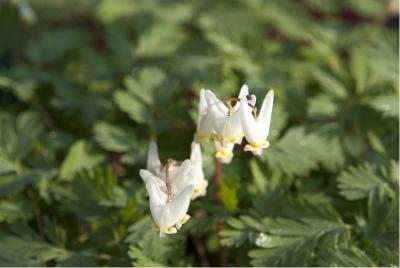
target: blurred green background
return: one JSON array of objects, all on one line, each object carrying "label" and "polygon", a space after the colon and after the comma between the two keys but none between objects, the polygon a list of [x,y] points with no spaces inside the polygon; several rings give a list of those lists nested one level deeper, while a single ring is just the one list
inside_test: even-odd
[{"label": "blurred green background", "polygon": [[[93,0],[1,0],[0,5],[0,266],[7,266],[366,266],[399,266],[398,177],[399,128],[398,121],[398,1],[371,0],[246,0],[219,1]],[[220,97],[235,97],[244,82],[261,101],[268,89],[274,89],[276,95],[269,140],[271,145],[260,158],[237,148],[232,164],[223,166],[222,206],[216,205],[213,195],[213,144],[202,147],[206,179],[210,180],[207,196],[193,201],[189,213],[193,216],[178,234],[159,239],[152,227],[147,198],[137,170],[144,168],[148,141],[156,137],[163,161],[169,158],[181,160],[188,158],[197,120],[198,93],[201,87],[210,88]],[[216,223],[224,223],[219,232]]]}]

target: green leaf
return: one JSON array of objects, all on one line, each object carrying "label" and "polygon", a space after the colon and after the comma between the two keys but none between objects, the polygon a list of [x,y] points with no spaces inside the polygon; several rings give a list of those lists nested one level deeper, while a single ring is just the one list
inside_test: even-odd
[{"label": "green leaf", "polygon": [[57,262],[58,266],[63,267],[92,267],[99,266],[99,265],[96,258],[95,253],[85,252],[68,252],[66,255],[61,257],[57,258]]},{"label": "green leaf", "polygon": [[0,131],[0,161],[4,167],[4,171],[0,173],[16,169],[15,162],[21,160],[29,153],[32,148],[32,143],[38,136],[42,132],[43,126],[39,117],[35,112],[28,111],[18,115],[15,119],[11,114],[5,113],[0,113],[0,124],[2,127],[2,131]]},{"label": "green leaf", "polygon": [[138,74],[137,78],[129,77],[125,79],[125,85],[130,93],[132,93],[135,97],[143,102],[147,105],[151,105],[154,104],[154,98],[156,93],[156,89],[160,88],[162,86],[166,76],[164,72],[160,68],[148,67],[142,69]]},{"label": "green leaf", "polygon": [[364,251],[355,246],[348,246],[350,247],[343,246],[337,247],[339,248],[329,249],[325,254],[324,252],[322,256],[317,262],[318,266],[327,267],[375,267],[377,266]]},{"label": "green leaf", "polygon": [[254,242],[262,229],[261,224],[255,219],[249,216],[243,215],[239,219],[231,218],[226,221],[228,228],[226,228],[219,233],[221,236],[221,244],[227,247],[238,247],[242,245],[246,242],[250,242],[250,243]]},{"label": "green leaf", "polygon": [[55,31],[47,31],[43,32],[35,39],[31,39],[26,49],[26,56],[36,64],[42,64],[46,63],[53,62],[59,59],[76,46],[82,41],[82,36],[80,32],[76,30],[72,29],[67,29],[59,29]]},{"label": "green leaf", "polygon": [[62,256],[66,254],[65,250],[52,246],[43,241],[39,240],[28,239],[20,237],[15,236],[5,232],[0,232],[0,266],[44,266],[47,264],[45,262]]},{"label": "green leaf", "polygon": [[114,99],[116,103],[120,109],[128,114],[131,119],[139,123],[145,123],[148,117],[147,114],[147,110],[143,102],[142,102],[128,93],[120,90],[121,91],[117,91],[114,95]]},{"label": "green leaf", "polygon": [[347,91],[345,85],[337,78],[336,78],[332,75],[320,70],[313,72],[314,77],[319,83],[324,90],[329,94],[333,95],[333,96],[342,98],[347,96]]},{"label": "green leaf", "polygon": [[355,81],[355,85],[357,93],[358,92],[363,92],[366,88],[368,80],[368,73],[367,56],[364,49],[360,48],[356,48],[351,51],[351,57],[350,64],[352,75]]},{"label": "green leaf", "polygon": [[140,36],[139,40],[137,45],[133,51],[134,56],[141,57],[150,57],[148,58],[167,56],[175,52],[181,45],[185,38],[179,26],[174,24],[160,23],[152,26],[150,29]]},{"label": "green leaf", "polygon": [[34,185],[42,180],[49,180],[53,178],[57,175],[57,170],[27,170],[20,174],[12,174],[4,175],[0,177],[0,196],[7,196],[12,194],[23,189],[29,185]]},{"label": "green leaf", "polygon": [[355,200],[363,198],[368,196],[368,194],[377,188],[380,187],[385,190],[392,194],[394,193],[386,181],[380,177],[376,175],[371,165],[367,163],[363,165],[356,167],[351,167],[347,170],[341,173],[338,178],[338,186],[340,194],[349,200]]},{"label": "green leaf", "polygon": [[105,159],[104,155],[95,152],[90,144],[83,140],[79,140],[74,143],[70,148],[68,153],[62,164],[60,171],[60,176],[62,179],[66,179],[70,178],[79,171],[85,169],[90,169],[95,166],[104,161]]},{"label": "green leaf", "polygon": [[397,117],[399,116],[399,108],[398,95],[396,94],[387,94],[389,95],[384,95],[373,98],[373,99],[370,103],[371,106],[375,109],[381,112],[382,112],[382,114],[386,116]]},{"label": "green leaf", "polygon": [[33,215],[33,209],[31,205],[27,200],[20,198],[19,198],[15,200],[1,200],[0,203],[0,222],[13,222],[17,220],[24,220],[30,219]]},{"label": "green leaf", "polygon": [[130,244],[128,255],[131,258],[133,266],[186,266],[183,256],[183,246],[185,246],[185,240],[179,233],[174,236],[168,236],[160,238],[148,216],[130,227],[130,232],[132,232],[127,240]]},{"label": "green leaf", "polygon": [[105,122],[101,122],[96,124],[94,128],[95,138],[98,143],[105,149],[110,151],[119,152],[127,152],[134,149],[138,146],[134,132],[130,132],[125,129],[115,126]]},{"label": "green leaf", "polygon": [[43,222],[44,230],[45,234],[49,241],[54,245],[58,247],[63,248],[66,246],[67,238],[67,234],[65,230],[62,226],[57,224],[57,222],[53,219],[48,218],[50,217],[45,217]]},{"label": "green leaf", "polygon": [[361,227],[366,238],[375,246],[377,250],[385,248],[398,252],[399,248],[398,240],[399,238],[399,209],[398,196],[395,198],[390,198],[385,191],[381,189],[377,189],[369,193],[366,212],[357,217],[357,224]]},{"label": "green leaf", "polygon": [[257,190],[262,193],[263,192],[265,192],[268,184],[268,182],[266,178],[256,160],[251,160],[250,164],[250,168],[253,176],[254,182],[257,187]]},{"label": "green leaf", "polygon": [[262,223],[264,232],[258,235],[255,244],[265,249],[257,249],[249,251],[249,255],[252,259],[251,264],[257,266],[308,266],[316,253],[316,248],[329,248],[341,241],[348,241],[349,237],[349,230],[348,225],[344,224],[337,212],[331,206],[308,206],[308,213],[301,213],[301,217],[291,219],[287,218],[279,218],[273,219],[269,218],[265,218]]},{"label": "green leaf", "polygon": [[[261,157],[263,161],[265,159],[274,170],[279,170],[284,173],[290,175],[299,175],[303,174],[309,170],[317,168],[319,164],[322,164],[329,169],[334,169],[341,166],[343,162],[343,155],[338,143],[332,139],[323,138],[316,133],[306,134],[304,128],[300,127],[292,127],[281,139],[271,144]],[[329,150],[330,154],[325,153]]]}]

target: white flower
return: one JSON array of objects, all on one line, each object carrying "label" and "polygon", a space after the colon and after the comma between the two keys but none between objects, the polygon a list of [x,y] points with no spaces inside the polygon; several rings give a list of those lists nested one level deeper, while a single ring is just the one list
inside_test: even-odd
[{"label": "white flower", "polygon": [[246,145],[244,149],[246,151],[250,151],[256,155],[260,155],[264,149],[268,147],[269,143],[267,139],[269,131],[273,105],[274,93],[271,89],[266,95],[262,104],[258,117],[252,115],[252,108],[248,106],[248,102],[245,96],[241,97],[240,115],[241,123],[244,133],[245,137],[249,144]]},{"label": "white flower", "polygon": [[[150,207],[151,214],[156,224],[156,228],[160,235],[160,237],[169,234],[177,233],[177,230],[191,217],[186,214],[189,206],[194,187],[193,183],[185,186],[183,190],[173,195],[170,191],[164,192],[159,186],[159,181],[163,180],[147,170],[142,169],[139,173],[146,185],[146,188],[149,195]],[[169,189],[168,182],[166,183],[166,188]],[[168,166],[167,171],[168,173]]]},{"label": "white flower", "polygon": [[[206,90],[205,94],[208,107],[209,117],[214,130],[213,138],[217,141],[223,144],[230,143],[240,143],[242,138],[242,129],[240,123],[240,115],[236,112],[241,103],[236,103],[234,107],[227,107],[223,102],[218,99],[212,91]],[[242,92],[242,90],[238,96],[248,95],[248,92]]]},{"label": "white flower", "polygon": [[[218,99],[212,91],[206,90],[204,94],[207,102],[208,111],[209,115],[214,131],[213,138],[223,146],[227,144],[239,144],[242,142],[243,132],[241,124],[240,115],[238,111],[241,104],[238,100],[233,107],[231,106],[227,107],[222,101]],[[248,94],[248,87],[245,85],[241,88],[238,99],[242,97],[247,98]],[[250,96],[251,98],[250,103],[255,103],[255,96]]]},{"label": "white flower", "polygon": [[204,175],[202,161],[202,155],[200,145],[196,142],[192,142],[191,147],[191,154],[190,158],[191,166],[191,171],[192,181],[194,185],[194,193],[193,191],[192,199],[194,199],[200,196],[205,196],[206,194],[206,189],[208,185],[208,181],[204,179]]},{"label": "white flower", "polygon": [[216,141],[214,141],[214,145],[216,150],[215,157],[219,159],[222,162],[220,163],[228,164],[232,161],[233,155],[233,153],[234,143],[227,143],[224,145]]},{"label": "white flower", "polygon": [[[191,173],[191,164],[190,160],[185,160],[180,164],[176,161],[171,161],[167,164],[168,166],[168,170],[171,186],[171,190],[174,195],[182,190],[188,184],[193,184]],[[159,180],[156,180],[157,185],[164,191],[166,191],[166,187],[165,183],[166,179],[166,170],[162,165],[160,161],[158,151],[157,144],[154,142],[150,142],[148,151],[147,162],[147,170],[156,176],[155,177]]]},{"label": "white flower", "polygon": [[209,138],[213,131],[213,127],[211,121],[210,114],[208,113],[207,102],[205,96],[205,90],[201,88],[200,92],[199,111],[198,110],[199,116],[199,117],[197,129],[195,137],[196,141],[203,143],[204,143],[208,142]]}]

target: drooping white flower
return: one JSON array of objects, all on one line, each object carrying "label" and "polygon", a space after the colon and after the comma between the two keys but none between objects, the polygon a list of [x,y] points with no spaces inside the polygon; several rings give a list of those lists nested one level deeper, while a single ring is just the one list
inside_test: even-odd
[{"label": "drooping white flower", "polygon": [[[208,111],[211,123],[213,127],[214,131],[213,138],[223,146],[227,144],[240,144],[242,140],[243,134],[240,117],[238,110],[241,104],[238,100],[234,106],[226,106],[222,101],[218,99],[212,91],[206,90],[204,94],[207,102]],[[248,88],[245,84],[241,89],[238,98],[245,97],[249,96]],[[250,103],[255,103],[255,96],[250,96]]]},{"label": "drooping white flower", "polygon": [[209,138],[213,131],[213,127],[211,121],[210,115],[208,111],[207,100],[206,102],[205,93],[205,89],[201,89],[199,95],[200,99],[199,104],[199,110],[198,112],[199,116],[196,134],[195,136],[195,140],[201,143],[205,143],[208,142]]},{"label": "drooping white flower", "polygon": [[228,164],[232,161],[233,155],[233,149],[235,144],[233,143],[227,143],[224,145],[217,141],[214,141],[214,145],[216,150],[215,157],[219,159],[222,162],[220,163]]},{"label": "drooping white flower", "polygon": [[[240,123],[240,115],[236,112],[241,103],[236,103],[234,107],[227,107],[222,101],[218,99],[212,91],[208,90],[205,93],[207,102],[210,120],[214,130],[213,138],[222,144],[231,143],[240,143],[242,138],[242,129]],[[248,95],[248,92],[242,92],[241,90],[240,96],[244,95]]]},{"label": "drooping white flower", "polygon": [[187,213],[191,198],[194,188],[194,184],[185,185],[184,189],[173,195],[169,189],[168,182],[166,182],[166,192],[159,187],[159,181],[162,181],[162,178],[157,177],[147,170],[142,169],[139,173],[145,183],[147,191],[149,195],[150,207],[151,214],[156,225],[156,229],[159,233],[160,237],[169,234],[177,233],[177,230],[191,217],[185,213]]},{"label": "drooping white flower", "polygon": [[256,155],[260,155],[264,149],[268,147],[269,143],[267,140],[268,135],[271,121],[272,110],[273,106],[274,93],[271,89],[266,95],[262,104],[260,111],[257,115],[253,116],[251,107],[249,107],[248,102],[245,96],[241,97],[240,116],[241,123],[244,133],[245,137],[248,142],[244,149],[246,151],[250,151]]},{"label": "drooping white flower", "polygon": [[202,155],[201,151],[200,144],[196,142],[192,142],[191,147],[191,154],[190,158],[191,166],[191,171],[192,181],[194,185],[194,190],[193,192],[192,199],[194,199],[200,196],[205,196],[206,194],[206,189],[208,185],[208,181],[204,178],[203,166],[202,161]]}]

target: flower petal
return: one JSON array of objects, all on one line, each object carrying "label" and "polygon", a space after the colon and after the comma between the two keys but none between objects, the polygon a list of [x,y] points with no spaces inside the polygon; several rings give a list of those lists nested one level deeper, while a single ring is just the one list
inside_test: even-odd
[{"label": "flower petal", "polygon": [[186,159],[188,160],[183,161],[180,166],[175,166],[171,169],[169,171],[169,175],[171,183],[172,193],[174,195],[182,191],[188,184],[192,184],[191,168],[191,164],[190,160]]},{"label": "flower petal", "polygon": [[211,118],[209,114],[205,114],[207,115],[200,115],[199,118],[196,134],[196,140],[204,143],[208,141],[210,135],[212,134],[213,130],[213,126],[211,120]]},{"label": "flower petal", "polygon": [[150,142],[148,147],[147,166],[147,170],[156,175],[160,175],[161,169],[161,163],[159,157],[157,145],[155,142]]},{"label": "flower petal", "polygon": [[261,130],[262,129],[263,129],[263,133],[262,138],[263,140],[267,139],[268,136],[271,119],[273,106],[274,94],[273,90],[270,90],[266,95],[265,97],[259,113],[258,115],[257,122],[259,122]]},{"label": "flower petal", "polygon": [[205,89],[202,88],[200,91],[199,98],[199,116],[203,116],[207,114],[207,102],[205,96]]},{"label": "flower petal", "polygon": [[174,197],[172,201],[168,203],[165,209],[165,214],[161,224],[159,225],[162,227],[169,227],[175,225],[181,217],[183,217],[187,212],[190,202],[194,187],[194,186],[195,185],[191,184],[187,186],[186,187],[186,188]]},{"label": "flower petal", "polygon": [[190,158],[191,164],[191,175],[193,179],[193,183],[195,184],[195,188],[204,178],[204,174],[203,170],[202,157],[201,149],[199,143],[196,142],[192,142],[191,147],[191,154]]},{"label": "flower petal", "polygon": [[141,169],[139,172],[142,178],[145,182],[147,191],[149,195],[150,210],[153,218],[156,223],[161,226],[166,213],[165,212],[167,198],[166,194],[162,192],[160,188],[158,187],[156,178],[149,171]]},{"label": "flower petal", "polygon": [[[249,90],[247,85],[245,83],[241,88],[239,93],[238,98],[243,98],[241,97],[245,96],[249,95]],[[240,102],[237,102],[233,108],[235,112],[240,106]]]},{"label": "flower petal", "polygon": [[252,114],[252,110],[250,106],[249,108],[248,102],[246,97],[242,97],[241,100],[241,105],[239,110],[242,128],[247,141],[250,143],[257,143],[259,139],[258,138],[258,131],[255,120]]}]

